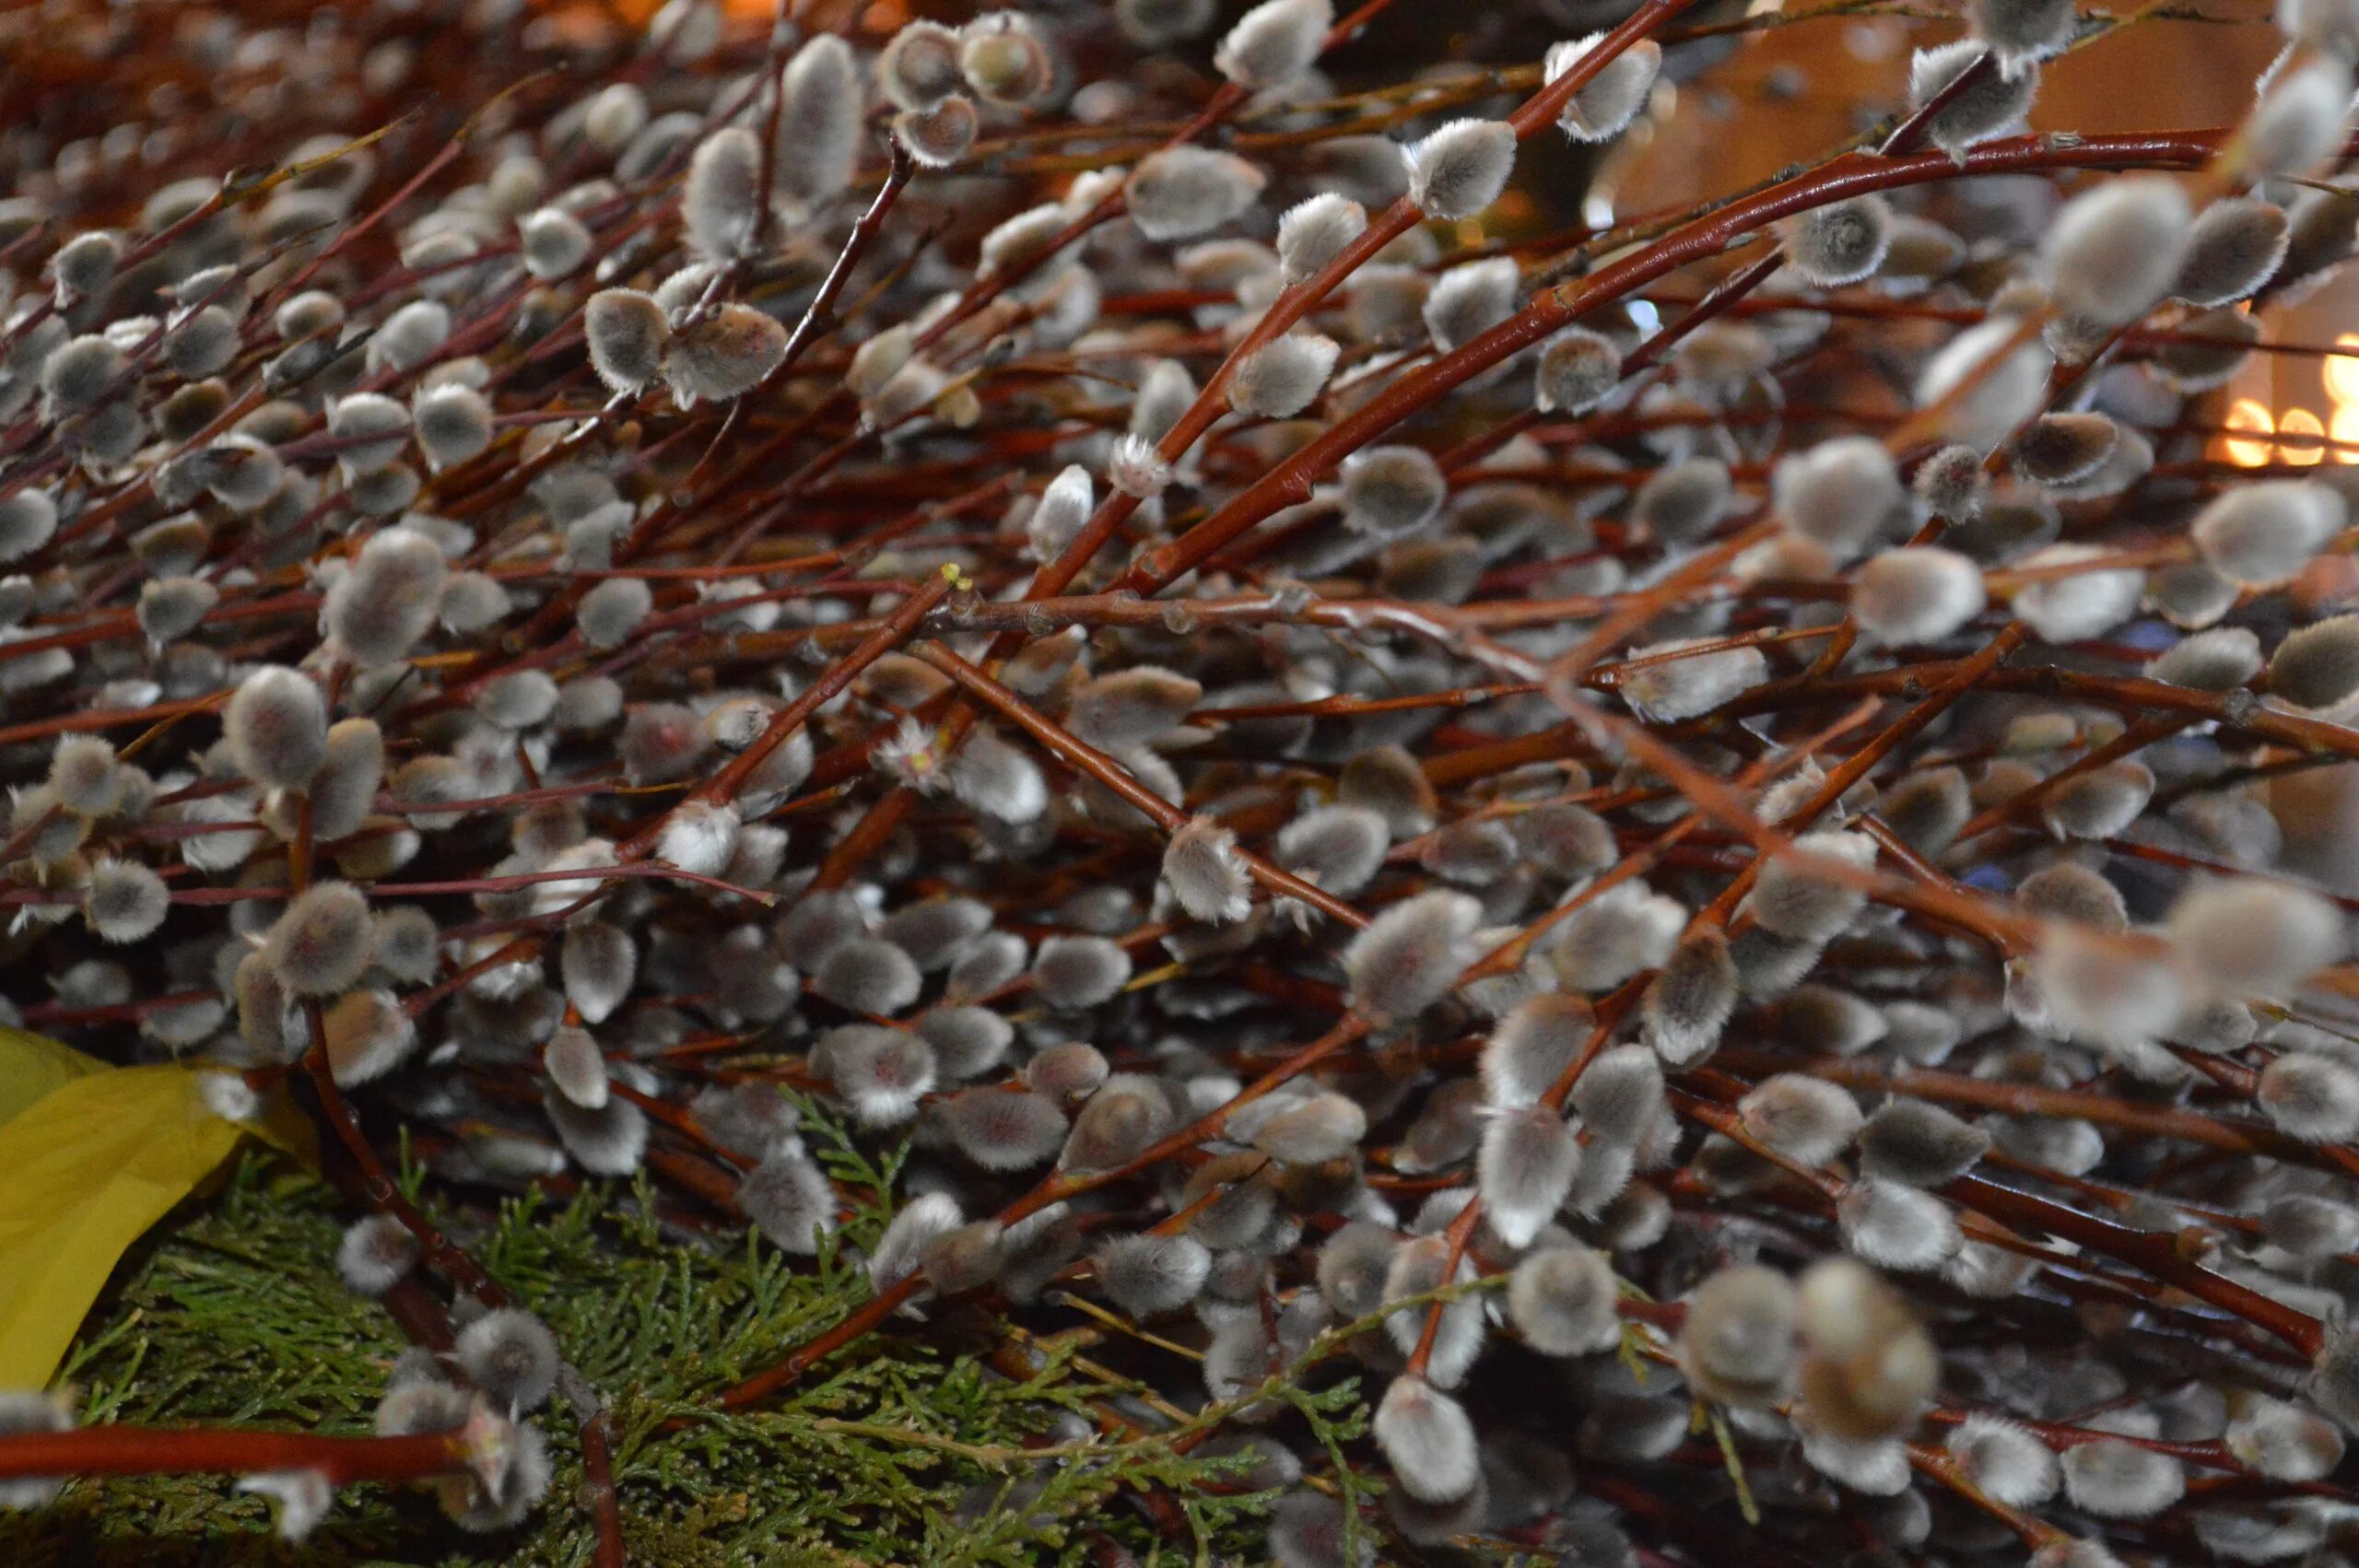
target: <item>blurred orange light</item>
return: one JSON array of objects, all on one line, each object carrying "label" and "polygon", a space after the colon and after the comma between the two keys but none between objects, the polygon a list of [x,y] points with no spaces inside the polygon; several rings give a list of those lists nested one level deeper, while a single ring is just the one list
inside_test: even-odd
[{"label": "blurred orange light", "polygon": [[2259,466],[2269,462],[2271,452],[2271,443],[2267,438],[2274,431],[2274,422],[2267,407],[2253,398],[2240,398],[2234,402],[2224,421],[2229,430],[2256,432],[2264,439],[2256,440],[2229,438],[2224,440],[2223,447],[2226,460],[2240,466]]},{"label": "blurred orange light", "polygon": [[2324,457],[2324,427],[2316,415],[2306,409],[2287,410],[2278,421],[2278,460],[2288,464],[2306,466],[2318,463]]},{"label": "blurred orange light", "polygon": [[2359,404],[2359,333],[2345,333],[2337,337],[2334,347],[2341,352],[2341,357],[2329,357],[2324,363],[2323,379],[2330,395],[2340,404]]},{"label": "blurred orange light", "polygon": [[2342,444],[2331,453],[2331,461],[2342,464],[2359,464],[2359,402],[2340,405],[2332,415],[2329,432],[2333,440]]}]

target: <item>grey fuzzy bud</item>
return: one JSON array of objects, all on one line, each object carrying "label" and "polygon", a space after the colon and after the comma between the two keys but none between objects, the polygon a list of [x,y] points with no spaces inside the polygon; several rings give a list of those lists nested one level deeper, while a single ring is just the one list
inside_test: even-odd
[{"label": "grey fuzzy bud", "polygon": [[2193,223],[2186,194],[2177,182],[2162,176],[2120,176],[2108,181],[2068,204],[2050,228],[2044,249],[2056,305],[2067,314],[2108,326],[2136,320],[2170,290],[2190,252]]},{"label": "grey fuzzy bud", "polygon": [[564,277],[578,270],[587,260],[595,241],[588,229],[573,214],[556,208],[543,208],[527,215],[518,222],[521,249],[527,271],[535,279],[549,280]]},{"label": "grey fuzzy bud", "polygon": [[1215,53],[1214,64],[1225,77],[1241,87],[1259,89],[1284,87],[1310,67],[1334,18],[1331,0],[1266,0],[1247,12],[1224,38]]},{"label": "grey fuzzy bud", "polygon": [[1054,84],[1054,65],[1043,42],[1032,32],[1023,13],[991,13],[968,25],[962,36],[959,64],[966,83],[987,102],[1010,106],[1023,105],[1044,95]]},{"label": "grey fuzzy bud", "polygon": [[373,809],[384,771],[385,750],[380,727],[372,719],[356,718],[339,721],[327,731],[323,764],[309,785],[312,834],[319,842],[333,843],[358,831]]},{"label": "grey fuzzy bud", "polygon": [[2198,309],[2228,305],[2250,296],[2279,270],[2290,242],[2290,224],[2283,209],[2256,196],[2224,198],[2212,204],[2197,219],[2189,253],[2171,292]]},{"label": "grey fuzzy bud", "polygon": [[1513,170],[1518,143],[1513,127],[1505,122],[1462,119],[1450,122],[1406,150],[1410,199],[1429,216],[1451,219],[1474,217],[1497,200]]},{"label": "grey fuzzy bud", "polygon": [[1364,887],[1380,867],[1390,837],[1384,818],[1373,811],[1351,804],[1317,808],[1299,816],[1280,832],[1273,847],[1274,859],[1283,868],[1339,896],[1350,896]]},{"label": "grey fuzzy bud", "polygon": [[1250,908],[1250,879],[1237,850],[1235,835],[1212,818],[1201,815],[1191,818],[1172,835],[1162,862],[1162,879],[1182,908],[1197,919],[1219,924],[1242,919]]},{"label": "grey fuzzy bud", "polygon": [[2224,694],[2245,686],[2263,669],[2264,661],[2256,635],[2244,627],[2217,628],[2189,636],[2148,663],[2146,673],[2151,678],[2199,690]]},{"label": "grey fuzzy bud", "polygon": [[1972,0],[1968,16],[1976,36],[1989,47],[2003,73],[2013,75],[2031,64],[2060,52],[2071,37],[2076,18],[2071,0]]},{"label": "grey fuzzy bud", "polygon": [[1964,522],[1979,517],[1989,490],[1989,480],[1981,454],[1971,446],[1954,445],[1939,450],[1920,462],[1912,478],[1912,489],[1929,510],[1946,521]]},{"label": "grey fuzzy bud", "polygon": [[1895,1097],[1864,1122],[1859,1135],[1862,1171],[1871,1176],[1918,1187],[1937,1187],[1970,1170],[1992,1146],[1989,1130],[1962,1119],[1942,1107],[1920,1100]]},{"label": "grey fuzzy bud", "polygon": [[1520,1004],[1497,1024],[1480,1059],[1480,1073],[1487,1104],[1498,1107],[1521,1107],[1537,1102],[1560,1078],[1584,1047],[1595,1024],[1594,1012],[1584,1000],[1561,993],[1544,992]]},{"label": "grey fuzzy bud", "polygon": [[1364,450],[1346,459],[1343,466],[1343,500],[1344,523],[1357,532],[1379,537],[1394,537],[1422,527],[1438,516],[1448,495],[1448,480],[1431,455],[1420,449],[1404,446],[1382,446]]},{"label": "grey fuzzy bud", "polygon": [[1872,195],[1853,198],[1807,211],[1790,222],[1783,237],[1784,261],[1807,283],[1816,288],[1836,288],[1871,277],[1883,263],[1890,240],[1890,214],[1882,199]]},{"label": "grey fuzzy bud", "polygon": [[967,155],[980,129],[980,118],[970,99],[955,95],[928,110],[904,111],[896,115],[891,125],[895,138],[917,163],[928,168],[944,169],[957,164]]},{"label": "grey fuzzy bud", "polygon": [[738,1207],[767,1240],[792,1255],[809,1256],[816,1251],[818,1235],[835,1229],[837,1203],[825,1175],[798,1149],[777,1150],[743,1177],[735,1196]]},{"label": "grey fuzzy bud", "polygon": [[1440,998],[1477,956],[1471,940],[1482,919],[1481,906],[1463,894],[1438,891],[1422,894],[1389,907],[1355,938],[1343,957],[1354,1006],[1379,1022],[1407,1020]]},{"label": "grey fuzzy bud", "polygon": [[1945,638],[1979,614],[1987,603],[1981,571],[1971,559],[1948,550],[1928,545],[1887,551],[1864,565],[1854,584],[1850,611],[1864,633],[1881,642],[1895,645],[1930,643]]},{"label": "grey fuzzy bud", "polygon": [[1843,556],[1854,555],[1886,528],[1906,497],[1891,458],[1875,439],[1857,436],[1837,438],[1779,461],[1773,476],[1773,507],[1789,528]]},{"label": "grey fuzzy bud", "polygon": [[2341,497],[2322,484],[2276,479],[2243,485],[2224,491],[2201,512],[2188,530],[2203,559],[2223,575],[2247,586],[2270,587],[2291,579],[2343,528],[2347,510]]},{"label": "grey fuzzy bud", "polygon": [[775,318],[747,304],[729,303],[675,333],[663,357],[663,371],[675,399],[686,404],[700,400],[729,402],[758,386],[783,360],[788,338],[786,328]]},{"label": "grey fuzzy bud", "polygon": [[83,895],[83,915],[90,931],[105,942],[119,944],[142,941],[160,927],[170,909],[170,893],[162,878],[152,869],[137,862],[104,856],[91,864]]},{"label": "grey fuzzy bud", "polygon": [[896,106],[904,111],[930,110],[959,88],[963,80],[958,63],[959,41],[957,31],[932,21],[912,20],[897,31],[878,54],[875,64],[879,87]]},{"label": "grey fuzzy bud", "polygon": [[1708,926],[1689,934],[1672,952],[1641,999],[1645,1043],[1672,1066],[1684,1066],[1708,1055],[1716,1047],[1737,1000],[1738,977],[1723,933]]},{"label": "grey fuzzy bud", "polygon": [[970,1161],[986,1170],[997,1172],[1019,1170],[1040,1164],[1054,1157],[1067,1136],[1067,1123],[1053,1100],[1042,1094],[979,1087],[959,1092],[945,1102],[942,1115],[953,1142]]},{"label": "grey fuzzy bud", "polygon": [[1095,1006],[1114,997],[1129,980],[1133,967],[1129,954],[1118,944],[1106,938],[1095,936],[1053,936],[1041,942],[1030,972],[1035,991],[1049,1007],[1077,1009]]},{"label": "grey fuzzy bud", "polygon": [[651,381],[663,369],[670,350],[671,328],[663,308],[648,296],[628,289],[609,288],[593,295],[584,309],[584,333],[593,369],[609,389],[617,392],[635,392]]},{"label": "grey fuzzy bud", "polygon": [[517,1309],[501,1309],[481,1316],[461,1332],[452,1356],[475,1385],[501,1404],[522,1410],[534,1409],[546,1400],[555,1385],[560,1358],[554,1337],[539,1317]]},{"label": "grey fuzzy bud", "polygon": [[1686,650],[1718,639],[1691,639],[1635,649],[1619,672],[1618,691],[1636,712],[1657,720],[1679,720],[1707,713],[1770,678],[1766,661],[1758,649],[1750,647],[1719,648],[1698,653]]},{"label": "grey fuzzy bud", "polygon": [[582,596],[576,605],[576,621],[584,642],[596,649],[606,649],[621,646],[646,617],[652,606],[652,591],[644,579],[617,577],[604,579]]},{"label": "grey fuzzy bud", "polygon": [[1435,281],[1423,307],[1423,318],[1437,347],[1444,352],[1453,351],[1505,322],[1514,313],[1520,284],[1520,273],[1513,258],[1501,256],[1473,262],[1444,271]]},{"label": "grey fuzzy bud", "polygon": [[2177,1501],[2184,1492],[2184,1469],[2176,1457],[2113,1438],[2105,1438],[2067,1448],[2060,1461],[2066,1492],[2076,1506],[2102,1517],[2142,1518],[2156,1514]]},{"label": "grey fuzzy bud", "polygon": [[[395,310],[369,339],[365,357],[369,369],[407,372],[425,365],[441,350],[450,334],[452,319],[449,308],[439,300],[417,300]],[[347,459],[347,463],[356,468],[377,466]]]},{"label": "grey fuzzy bud", "polygon": [[252,673],[233,695],[223,714],[223,731],[238,770],[255,783],[273,788],[299,789],[307,784],[324,760],[327,731],[325,704],[315,683],[294,670],[271,665]]},{"label": "grey fuzzy bud", "polygon": [[1647,528],[1655,538],[1672,544],[1694,544],[1708,534],[1725,517],[1733,490],[1727,464],[1717,459],[1698,456],[1665,465],[1648,478],[1632,499],[1631,518]]},{"label": "grey fuzzy bud", "polygon": [[1621,353],[1610,340],[1588,329],[1574,327],[1556,334],[1543,349],[1536,370],[1535,402],[1540,411],[1578,415],[1593,408],[1612,393],[1621,379]]},{"label": "grey fuzzy bud", "polygon": [[493,408],[481,393],[460,383],[447,383],[421,392],[412,404],[412,416],[417,441],[430,468],[438,471],[472,459],[488,448],[494,433]]},{"label": "grey fuzzy bud", "polygon": [[1213,1255],[1200,1243],[1189,1236],[1145,1234],[1116,1238],[1099,1250],[1093,1259],[1100,1285],[1119,1307],[1134,1317],[1149,1317],[1178,1310],[1196,1299],[1211,1271]]},{"label": "grey fuzzy bud", "polygon": [[[1935,113],[1926,129],[1928,139],[1955,158],[1974,145],[2008,134],[2028,115],[2038,88],[2037,71],[2027,66],[2015,71],[1989,70]],[[1980,40],[1967,38],[1917,51],[1911,59],[1908,100],[1911,111],[1921,111],[1987,52]]]},{"label": "grey fuzzy bud", "polygon": [[393,662],[404,658],[434,624],[447,569],[442,551],[425,533],[399,526],[371,534],[346,573],[328,590],[321,617],[335,652],[362,666]]},{"label": "grey fuzzy bud", "polygon": [[1523,1259],[1514,1270],[1508,1290],[1508,1316],[1527,1345],[1547,1356],[1571,1356],[1600,1353],[1615,1348],[1621,1341],[1618,1282],[1605,1256],[1586,1245],[1544,1247]]},{"label": "grey fuzzy bud", "polygon": [[1078,737],[1100,748],[1127,747],[1153,743],[1178,726],[1203,698],[1203,687],[1195,681],[1155,665],[1140,665],[1097,677],[1076,692],[1067,711],[1067,727]]},{"label": "grey fuzzy bud", "polygon": [[1317,333],[1293,333],[1275,339],[1244,357],[1234,369],[1226,392],[1230,406],[1239,414],[1270,418],[1289,418],[1309,406],[1324,386],[1341,352],[1334,341]]},{"label": "grey fuzzy bud", "polygon": [[1781,1275],[1760,1266],[1743,1265],[1722,1270],[1706,1280],[1690,1300],[1678,1341],[1679,1364],[1699,1395],[1739,1406],[1755,1407],[1772,1403],[1783,1390],[1795,1359],[1799,1304],[1792,1285]]},{"label": "grey fuzzy bud", "polygon": [[744,126],[725,126],[700,141],[693,154],[681,199],[682,220],[691,245],[703,257],[724,262],[745,254],[757,242],[756,227],[760,212],[761,154],[757,137]]},{"label": "grey fuzzy bud", "polygon": [[1487,1223],[1511,1248],[1528,1246],[1564,1201],[1581,1165],[1581,1151],[1571,1130],[1558,1114],[1542,1105],[1494,1113],[1487,1123],[1477,1155],[1476,1182]]},{"label": "grey fuzzy bud", "polygon": [[314,884],[293,899],[271,928],[263,951],[284,986],[303,996],[331,995],[346,990],[360,979],[370,959],[373,931],[367,903],[358,889],[344,882],[326,882]]},{"label": "grey fuzzy bud", "polygon": [[44,402],[53,416],[83,412],[95,407],[128,371],[128,360],[122,348],[105,335],[89,334],[70,339],[51,352],[41,363],[40,380]]},{"label": "grey fuzzy bud", "polygon": [[415,1235],[393,1216],[377,1213],[364,1218],[345,1230],[337,1252],[337,1270],[348,1289],[371,1299],[382,1296],[415,1267],[420,1249]]},{"label": "grey fuzzy bud", "polygon": [[0,561],[14,561],[41,548],[54,535],[58,515],[55,501],[47,490],[28,486],[0,499]]},{"label": "grey fuzzy bud", "polygon": [[1287,283],[1300,283],[1318,274],[1367,229],[1367,216],[1364,206],[1342,194],[1331,192],[1319,193],[1288,209],[1280,218],[1275,245]]},{"label": "grey fuzzy bud", "polygon": [[2359,690],[2359,616],[2344,615],[2321,621],[2289,634],[2271,655],[2267,674],[2270,695],[2297,708],[2321,709],[2337,707]]},{"label": "grey fuzzy bud", "polygon": [[[1661,65],[1661,47],[1649,38],[1632,41],[1573,93],[1557,119],[1557,125],[1576,143],[1601,143],[1620,135],[1647,105]],[[1551,84],[1583,62],[1607,36],[1602,32],[1552,46],[1543,60],[1544,79]]]},{"label": "grey fuzzy bud", "polygon": [[1457,1401],[1435,1389],[1425,1378],[1409,1374],[1394,1378],[1379,1405],[1374,1422],[1375,1435],[1402,1489],[1420,1502],[1444,1503],[1469,1493],[1481,1478],[1473,1423]]},{"label": "grey fuzzy bud", "polygon": [[2014,460],[2026,477],[2045,486],[2061,486],[2084,478],[2107,460],[2119,441],[2119,429],[2111,419],[2101,414],[2068,413],[2041,415],[2016,439],[2013,449]]},{"label": "grey fuzzy bud", "polygon": [[2349,62],[2322,56],[2314,58],[2269,82],[2243,131],[2244,166],[2250,174],[2262,178],[2298,178],[2313,172],[2341,147],[2353,100],[2353,72]]},{"label": "grey fuzzy bud", "polygon": [[837,34],[821,32],[804,42],[781,77],[775,180],[791,198],[808,207],[841,193],[851,182],[860,146],[863,105],[859,65],[849,45]]},{"label": "grey fuzzy bud", "polygon": [[1186,239],[1210,232],[1249,212],[1266,183],[1266,177],[1256,166],[1232,154],[1191,146],[1175,146],[1149,155],[1132,173],[1124,187],[1130,215],[1142,234],[1156,241]]}]

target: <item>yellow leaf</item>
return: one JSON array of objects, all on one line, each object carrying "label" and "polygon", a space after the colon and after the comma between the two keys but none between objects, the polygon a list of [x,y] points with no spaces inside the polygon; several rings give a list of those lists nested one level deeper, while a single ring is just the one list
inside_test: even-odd
[{"label": "yellow leaf", "polygon": [[49,1038],[19,1029],[0,1027],[0,1124],[4,1124],[66,1082],[79,1076],[106,1070],[105,1063]]},{"label": "yellow leaf", "polygon": [[[0,1129],[0,1389],[44,1387],[118,1261],[133,1242],[216,1169],[248,1131],[300,1156],[311,1153],[308,1133],[281,1093],[260,1125],[228,1121],[206,1105],[196,1071],[174,1063],[114,1070],[33,1035],[0,1033],[0,1116],[15,1108]],[[51,1086],[27,1107],[18,1098],[45,1078]]]}]

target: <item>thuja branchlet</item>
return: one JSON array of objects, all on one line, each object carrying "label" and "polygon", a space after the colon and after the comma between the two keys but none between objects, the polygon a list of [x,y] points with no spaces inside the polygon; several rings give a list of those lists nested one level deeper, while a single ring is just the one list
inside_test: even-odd
[{"label": "thuja branchlet", "polygon": [[[284,1094],[320,1123],[346,1213],[321,1266],[417,1343],[373,1390],[374,1432],[78,1421],[70,1389],[0,1393],[0,1502],[38,1512],[99,1477],[215,1475],[269,1500],[287,1537],[333,1528],[356,1485],[423,1484],[453,1528],[520,1543],[578,1468],[590,1561],[633,1561],[633,1529],[701,1504],[683,1466],[616,1467],[604,1349],[548,1299],[499,1202],[565,1196],[616,1251],[654,1232],[819,1292],[826,1306],[748,1344],[670,1347],[663,1415],[628,1441],[748,1441],[811,1375],[903,1345],[1020,1402],[1034,1447],[886,1421],[860,1434],[1000,1478],[1036,1546],[1129,1562],[1194,1540],[1303,1568],[1470,1550],[1486,1561],[2138,1562],[2334,1560],[2359,1345],[2343,1328],[2359,1233],[2359,973],[2349,965],[2359,634],[2348,578],[2353,465],[2217,462],[2221,388],[2255,357],[2344,357],[2275,324],[2359,250],[2347,174],[2359,18],[2348,0],[2292,3],[2238,123],[2066,137],[2023,130],[2043,76],[2107,30],[2198,23],[1992,0],[1853,84],[1863,136],[1685,213],[1618,190],[1602,222],[1532,143],[1608,144],[1708,98],[1722,34],[1809,17],[1707,23],[1654,0],[1581,37],[1537,0],[1490,18],[1506,55],[1415,70],[1390,0],[871,10],[671,0],[641,29],[584,6],[358,7],[311,20],[50,6],[62,29],[113,29],[91,87],[37,73],[0,168],[0,729],[8,774],[6,1016],[116,1061],[186,1060],[228,1115]],[[1022,1393],[1086,1347],[1100,1394]]]}]

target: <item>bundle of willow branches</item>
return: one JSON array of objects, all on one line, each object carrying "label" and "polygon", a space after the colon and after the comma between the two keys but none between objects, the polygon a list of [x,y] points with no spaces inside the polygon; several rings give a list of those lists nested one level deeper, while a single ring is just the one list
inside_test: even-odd
[{"label": "bundle of willow branches", "polygon": [[[571,1561],[666,1561],[661,1534],[816,1377],[949,1378],[924,1430],[792,1411],[881,1458],[828,1498],[834,1525],[907,1507],[891,1454],[994,1470],[1039,1560],[1658,1563],[2352,1562],[2343,1430],[2359,1420],[2359,969],[2346,965],[2359,802],[2358,467],[2224,464],[2213,392],[2276,341],[2259,309],[2311,288],[2359,246],[2347,168],[2359,6],[2282,0],[2282,47],[2238,125],[2078,136],[2024,131],[2048,61],[2122,21],[2053,0],[1977,0],[1869,88],[1859,139],[1702,209],[1600,216],[1565,153],[1679,114],[1744,31],[1813,18],[1496,0],[1476,33],[1522,57],[1401,70],[1390,1],[1042,0],[1029,10],[672,0],[651,19],[499,0],[167,6],[54,1],[0,22],[15,62],[0,171],[0,745],[9,1019],[113,1061],[193,1064],[212,1115],[287,1100],[314,1119],[347,1211],[334,1266],[412,1340],[356,1424],[85,1422],[71,1384],[0,1398],[5,1500],[58,1509],[113,1477],[196,1473],[267,1494],[294,1538],[381,1484],[427,1486],[466,1556],[578,1514]],[[763,1333],[685,1313],[625,1358],[596,1330],[605,1255],[726,1260]],[[1027,1380],[1086,1342],[1086,1397]],[[1041,1499],[1101,1474],[1080,1527]]]}]

